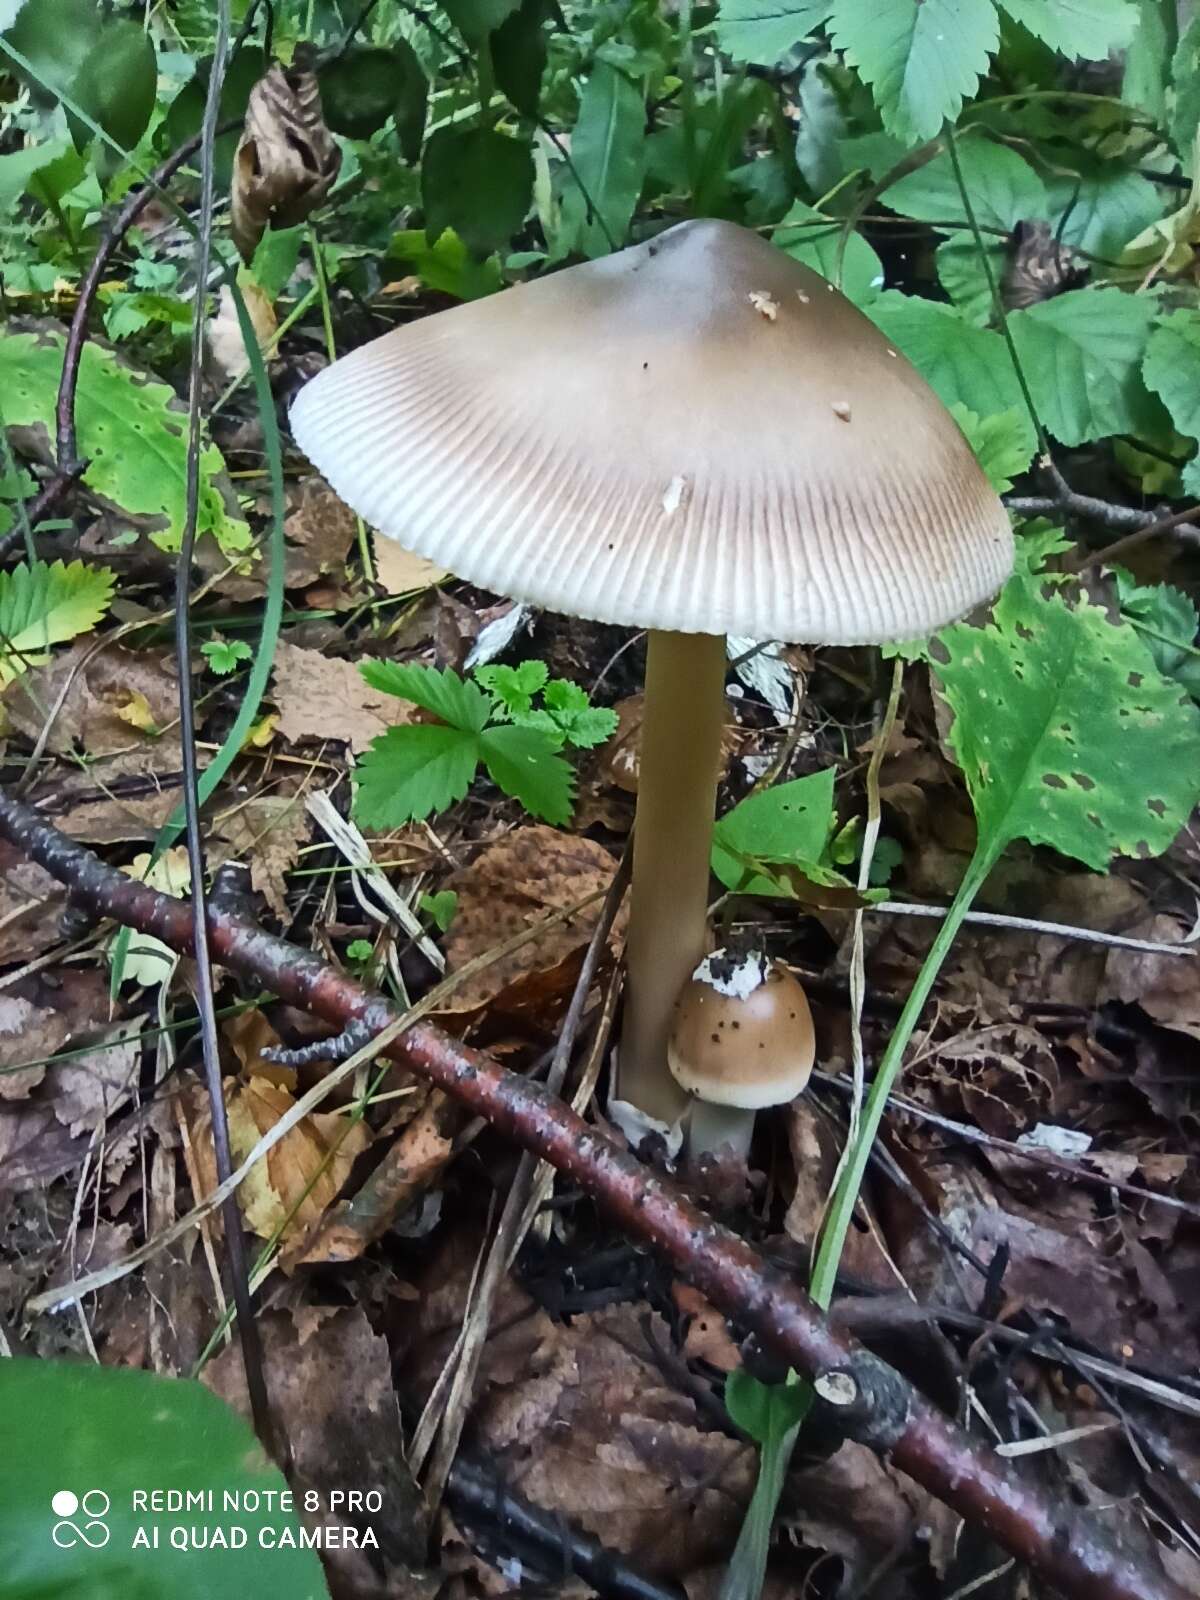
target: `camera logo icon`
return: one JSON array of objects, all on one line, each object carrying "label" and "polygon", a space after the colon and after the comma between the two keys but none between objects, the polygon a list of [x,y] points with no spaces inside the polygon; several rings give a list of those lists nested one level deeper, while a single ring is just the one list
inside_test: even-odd
[{"label": "camera logo icon", "polygon": [[52,1540],[60,1549],[70,1549],[82,1544],[96,1550],[104,1548],[112,1535],[105,1521],[110,1508],[110,1498],[104,1490],[90,1489],[80,1496],[70,1490],[56,1491],[51,1500],[51,1510],[58,1519],[52,1530]]}]

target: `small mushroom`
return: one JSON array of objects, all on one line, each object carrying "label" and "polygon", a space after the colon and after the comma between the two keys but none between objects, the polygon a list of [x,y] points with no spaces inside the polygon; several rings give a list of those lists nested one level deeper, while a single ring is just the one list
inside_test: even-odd
[{"label": "small mushroom", "polygon": [[721,949],[703,959],[677,998],[668,1047],[668,1063],[675,1080],[694,1100],[688,1125],[688,1149],[693,1159],[729,1146],[743,1160],[748,1153],[757,1110],[792,1100],[806,1087],[813,1067],[815,1048],[813,1021],[803,987],[787,969],[760,953]]},{"label": "small mushroom", "polygon": [[[749,230],[718,219],[695,219],[606,258],[565,269],[394,330],[337,362],[304,388],[290,412],[294,437],[338,493],[376,529],[477,586],[575,616],[647,630],[647,667],[617,1095],[651,1117],[671,1123],[687,1104],[667,1069],[667,1041],[675,997],[706,951],[712,832],[725,708],[726,635],[840,646],[926,636],[994,594],[1011,570],[1014,546],[1008,516],[948,411],[918,373],[835,287]],[[753,314],[753,295],[770,301],[774,317]]]}]

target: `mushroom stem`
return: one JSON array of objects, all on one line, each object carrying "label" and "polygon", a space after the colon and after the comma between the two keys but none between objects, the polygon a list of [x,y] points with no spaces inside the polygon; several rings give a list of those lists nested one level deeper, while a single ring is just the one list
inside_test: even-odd
[{"label": "mushroom stem", "polygon": [[744,1163],[748,1157],[757,1115],[757,1110],[713,1103],[698,1099],[693,1101],[687,1128],[687,1156],[693,1165],[703,1156],[716,1155],[727,1146],[731,1148],[734,1159]]},{"label": "mushroom stem", "polygon": [[712,837],[725,706],[726,649],[723,636],[649,632],[632,874],[630,920],[626,947],[627,987],[618,1068],[618,1096],[652,1117],[672,1124],[682,1114],[688,1100],[667,1069],[667,1045],[675,999],[708,949],[706,926]]}]

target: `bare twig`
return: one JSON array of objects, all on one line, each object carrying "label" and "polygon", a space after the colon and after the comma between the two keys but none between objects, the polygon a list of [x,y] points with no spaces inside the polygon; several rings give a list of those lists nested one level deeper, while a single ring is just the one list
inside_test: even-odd
[{"label": "bare twig", "polygon": [[[1072,925],[996,913],[972,911],[966,914],[964,921],[973,924],[993,927],[1040,936],[1050,936],[1114,948],[1132,950],[1159,956],[1195,958],[1198,945],[1184,941],[1150,941]],[[945,907],[905,902],[884,901],[867,906],[867,911],[884,915],[944,919],[948,913]]]},{"label": "bare twig", "polygon": [[[653,1248],[695,1284],[713,1304],[756,1333],[779,1358],[811,1380],[838,1373],[852,1381],[857,1399],[837,1413],[845,1434],[874,1448],[962,1515],[985,1528],[1009,1553],[1028,1563],[1071,1600],[1185,1600],[1180,1587],[1110,1531],[1110,1523],[1085,1516],[1070,1502],[1052,1502],[1042,1489],[957,1427],[898,1374],[829,1325],[802,1289],[732,1232],[712,1220],[679,1190],[597,1132],[540,1085],[502,1068],[495,1060],[422,1021],[388,1044],[392,1058],[421,1073],[527,1149],[550,1162],[605,1207],[630,1235]],[[37,813],[0,790],[0,833],[70,888],[72,899],[102,916],[114,917],[183,951],[193,950],[195,934],[189,906],[121,873],[45,823]],[[210,907],[207,931],[215,958],[293,1004],[304,1007],[340,1026],[357,1016],[379,1029],[404,1026],[388,1004],[306,952]]]}]

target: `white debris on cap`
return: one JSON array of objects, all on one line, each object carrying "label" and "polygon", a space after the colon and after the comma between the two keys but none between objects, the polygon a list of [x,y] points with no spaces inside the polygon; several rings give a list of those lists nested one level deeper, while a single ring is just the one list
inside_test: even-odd
[{"label": "white debris on cap", "polygon": [[693,980],[707,985],[718,993],[732,998],[747,999],[766,979],[768,964],[762,952],[752,952],[735,965],[724,950],[719,950],[705,957],[693,972]]}]

